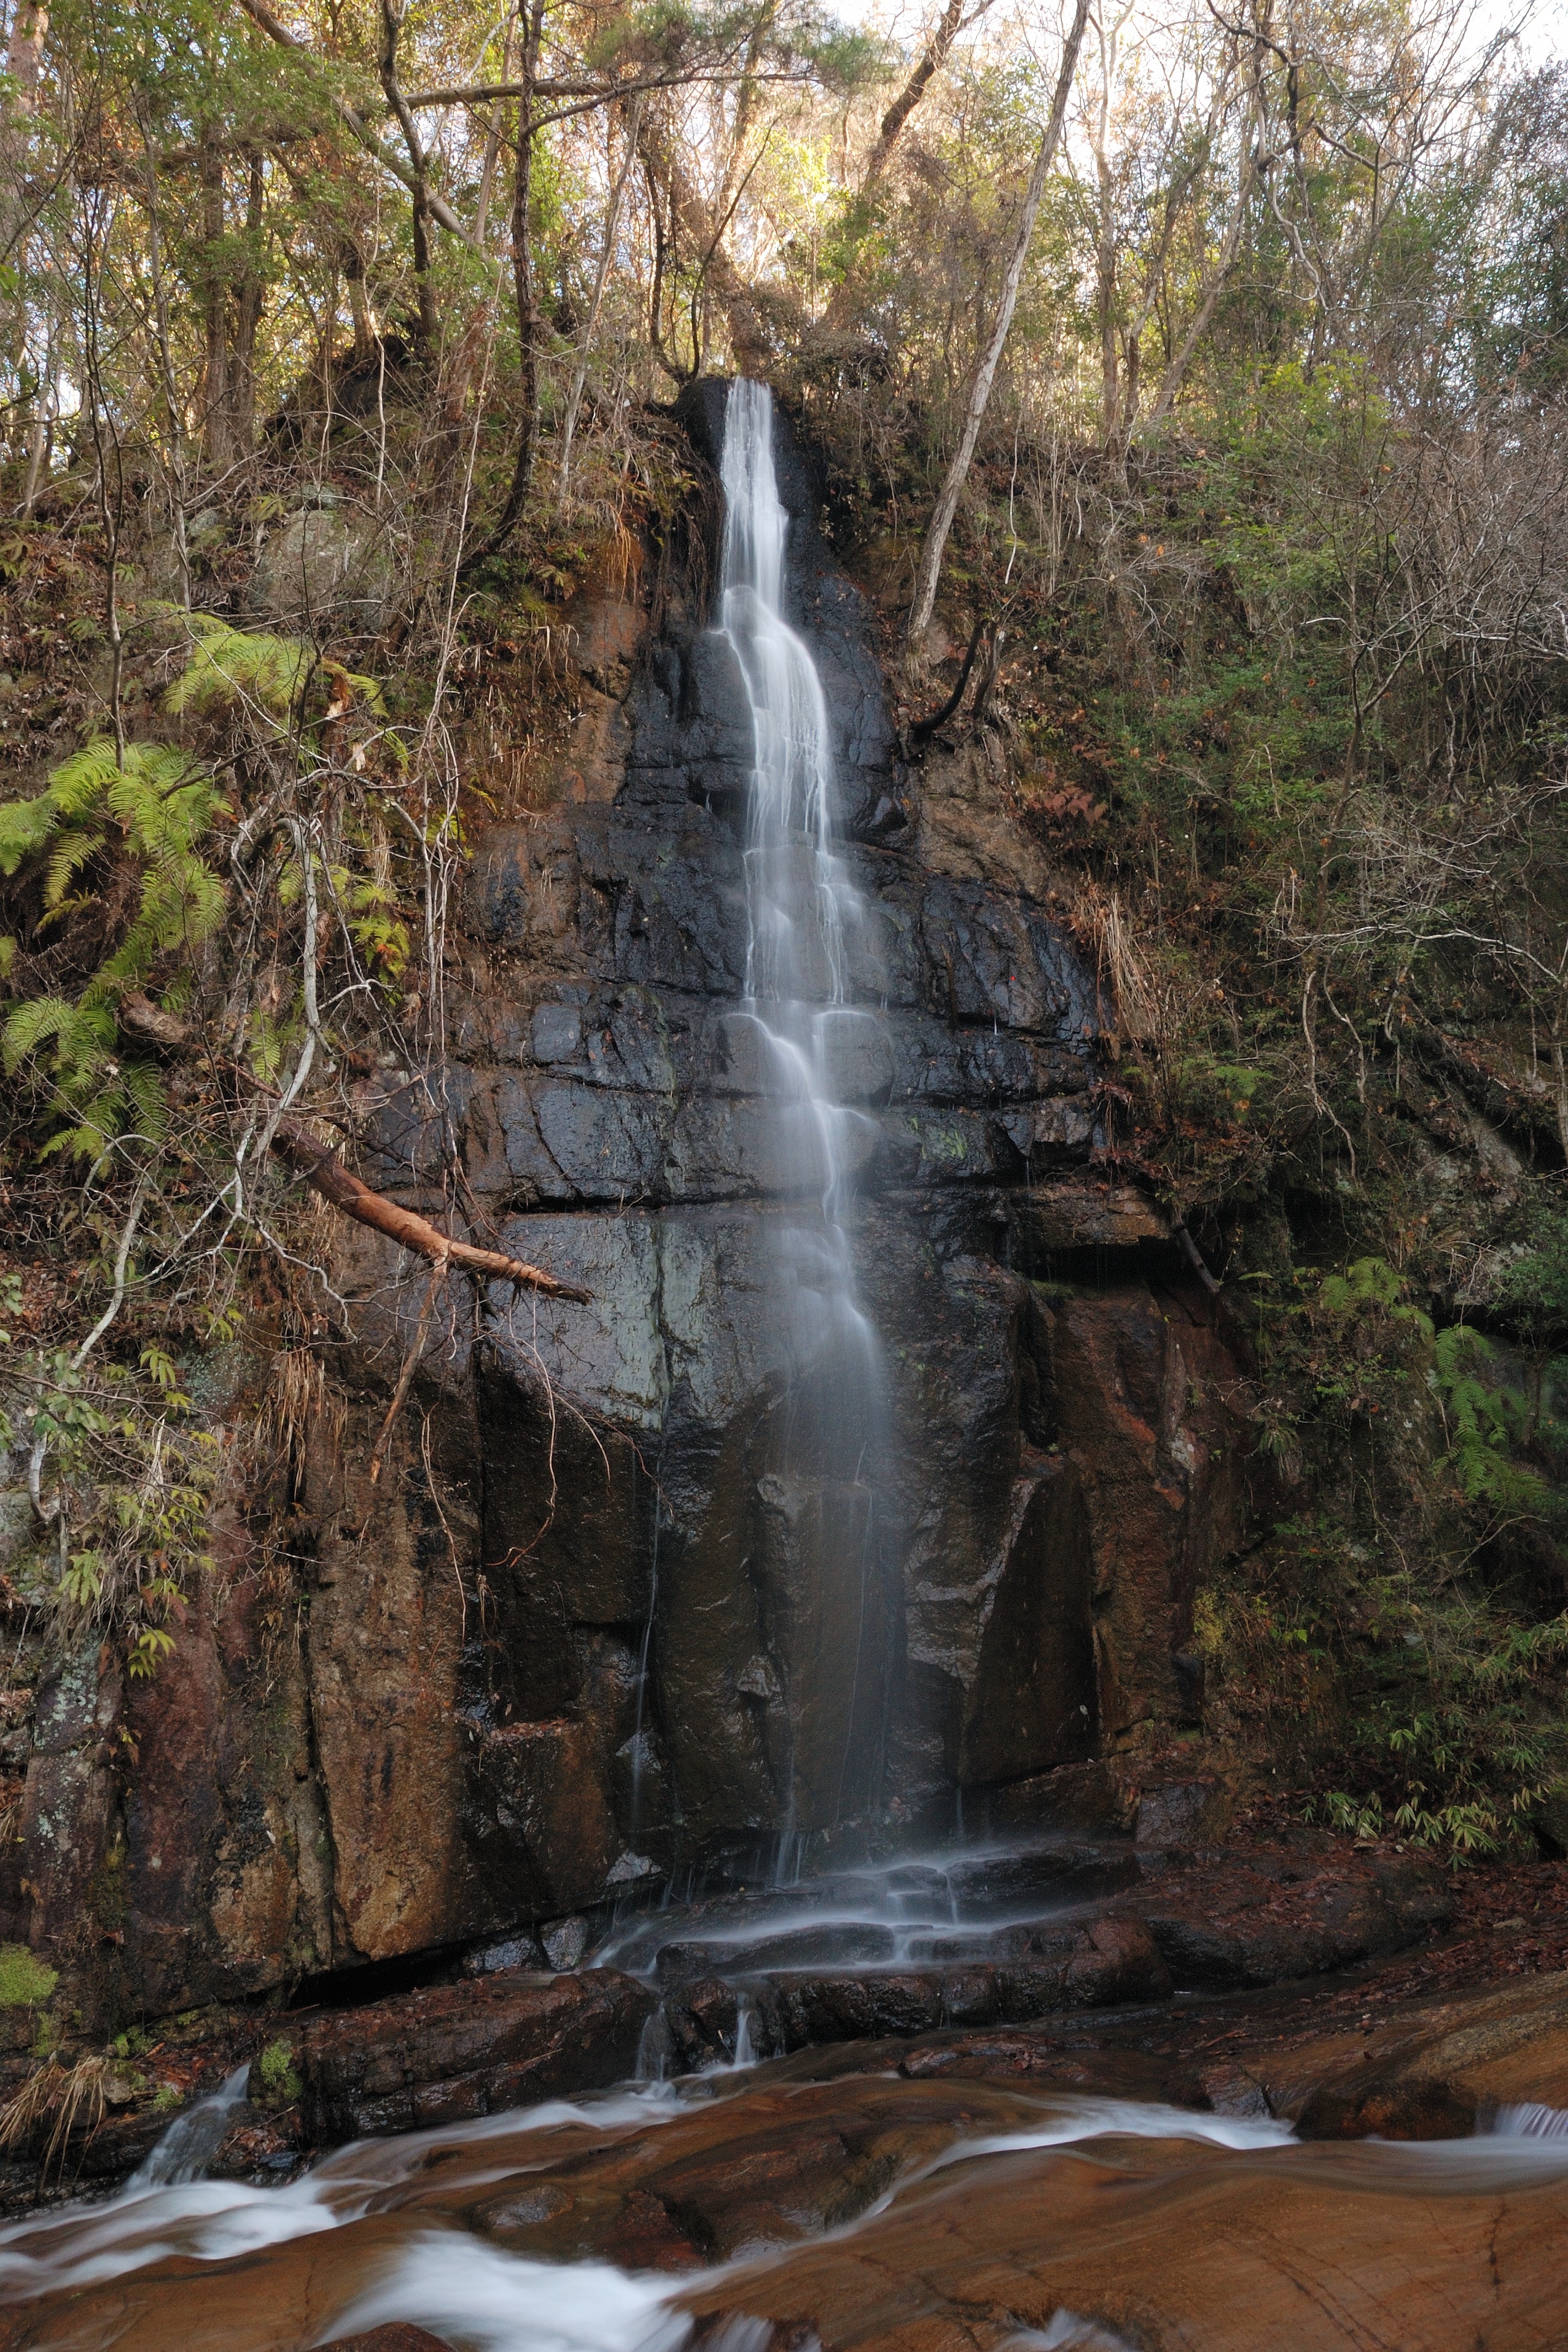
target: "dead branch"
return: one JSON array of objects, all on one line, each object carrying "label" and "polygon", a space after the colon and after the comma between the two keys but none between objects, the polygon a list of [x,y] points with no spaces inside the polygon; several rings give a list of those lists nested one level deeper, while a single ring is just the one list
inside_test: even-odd
[{"label": "dead branch", "polygon": [[549,1295],[589,1304],[591,1293],[565,1283],[528,1263],[450,1238],[417,1213],[402,1208],[376,1192],[348,1170],[333,1151],[299,1123],[285,1118],[273,1139],[272,1150],[340,1212],[437,1265],[451,1264],[491,1278],[507,1279]]},{"label": "dead branch", "polygon": [[[483,1249],[444,1234],[427,1219],[384,1198],[350,1171],[332,1150],[298,1119],[281,1118],[270,1144],[273,1152],[303,1177],[329,1203],[354,1221],[381,1233],[439,1267],[453,1265],[488,1278],[504,1280],[580,1303],[591,1303],[591,1293],[504,1253]],[[117,1015],[123,1030],[171,1052],[190,1051],[194,1042],[184,1024],[157,1007],[141,992],[130,992],[120,1002]],[[255,1085],[246,1073],[235,1072],[246,1083]]]}]

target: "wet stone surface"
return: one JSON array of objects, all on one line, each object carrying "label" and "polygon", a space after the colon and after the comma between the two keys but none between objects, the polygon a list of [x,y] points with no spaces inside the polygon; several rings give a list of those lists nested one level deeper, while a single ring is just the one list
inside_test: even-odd
[{"label": "wet stone surface", "polygon": [[[964,2352],[1056,2326],[1070,2313],[1137,2351],[1364,2352],[1370,2344],[1443,2352],[1542,2352],[1561,2336],[1561,2248],[1568,2220],[1568,2137],[1550,2135],[1568,2118],[1568,1978],[1383,2000],[1375,1976],[1030,2027],[955,2030],[814,2052],[688,2085],[361,2146],[324,2161],[296,2208],[232,2207],[232,2235],[172,2191],[147,2247],[130,2207],[9,2237],[0,2284],[0,2347],[13,2352],[421,2352],[495,2341],[501,2326],[580,2352],[743,2342],[758,2352],[905,2346]],[[693,2011],[723,2011],[726,1987],[693,1986]],[[1517,2101],[1526,2084],[1548,2104],[1521,2124]],[[37,2266],[19,2296],[17,2258]],[[1356,2126],[1396,2143],[1347,2139]]]}]

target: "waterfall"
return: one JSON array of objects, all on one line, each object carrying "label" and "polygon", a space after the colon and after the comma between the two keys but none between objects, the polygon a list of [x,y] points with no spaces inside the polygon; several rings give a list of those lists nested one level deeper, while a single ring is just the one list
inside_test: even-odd
[{"label": "waterfall", "polygon": [[737,656],[755,742],[746,817],[745,866],[747,933],[742,1024],[749,1037],[750,1082],[769,1105],[770,1192],[783,1203],[774,1224],[774,1299],[789,1375],[758,1486],[778,1564],[773,1589],[787,1591],[773,1642],[785,1671],[791,1742],[780,1868],[805,1834],[875,1811],[880,1797],[889,1646],[885,1625],[887,1382],[879,1336],[861,1300],[853,1255],[854,1176],[878,1139],[874,1122],[853,1104],[854,1074],[881,1027],[875,1014],[849,1003],[850,966],[864,929],[862,905],[835,845],[834,773],[828,703],[808,646],[786,618],[788,525],[775,472],[773,405],[768,387],[740,379],[728,391],[721,468],[726,507],[717,625]]},{"label": "waterfall", "polygon": [[229,2130],[236,2110],[246,2099],[251,2066],[248,2060],[228,2075],[218,2090],[197,2100],[173,2120],[126,2185],[126,2195],[138,2195],[149,2189],[200,2180]]}]

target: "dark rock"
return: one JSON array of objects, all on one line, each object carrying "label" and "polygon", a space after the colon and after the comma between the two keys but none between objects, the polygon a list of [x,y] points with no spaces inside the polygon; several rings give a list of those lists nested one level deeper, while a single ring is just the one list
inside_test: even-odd
[{"label": "dark rock", "polygon": [[1097,1920],[1076,1940],[1065,1971],[1062,1993],[1072,2007],[1106,2008],[1131,2002],[1159,2001],[1169,1998],[1172,1989],[1171,1974],[1152,1934],[1141,1921],[1124,1916]]},{"label": "dark rock", "polygon": [[722,1969],[732,1974],[748,1974],[775,1969],[815,1969],[840,1964],[886,1962],[894,1954],[894,1936],[891,1928],[868,1922],[803,1927],[774,1935],[761,1935],[749,1941],[674,1941],[658,1951],[657,1972],[661,1982],[679,1981],[688,1976]]},{"label": "dark rock", "polygon": [[[574,1969],[581,1960],[590,1942],[591,1931],[589,1922],[580,1916],[570,1916],[546,1925],[542,1929],[540,1938],[548,1963],[552,1969],[562,1971]],[[608,1879],[608,1872],[594,1874],[602,1881]]]},{"label": "dark rock", "polygon": [[664,2003],[664,2017],[678,2063],[684,2071],[693,2071],[708,2064],[735,2058],[739,2005],[736,1990],[715,1977],[685,1986],[678,1996],[673,1996]]},{"label": "dark rock", "polygon": [[204,2173],[206,2178],[248,2181],[263,2185],[276,2185],[287,2178],[304,2162],[300,2120],[297,2108],[275,2116],[258,2116],[252,2110],[225,2135]]},{"label": "dark rock", "polygon": [[1279,1983],[1360,1963],[1419,1939],[1447,1917],[1452,1900],[1436,1866],[1409,1857],[1396,1866],[1350,1860],[1314,1870],[1272,1858],[1240,1856],[1223,1864],[1171,1870],[1146,1894],[1122,1899],[1116,1906],[1145,1921],[1179,1988],[1215,1990]]},{"label": "dark rock", "polygon": [[1037,1843],[1023,1851],[956,1856],[944,1874],[955,1902],[977,1913],[1014,1911],[1047,1897],[1065,1904],[1114,1892],[1137,1884],[1141,1875],[1139,1858],[1130,1848],[1110,1842],[1101,1844],[1065,1840],[1059,1843]]},{"label": "dark rock", "polygon": [[338,2337],[322,2347],[322,2352],[452,2352],[445,2340],[434,2336],[424,2329],[407,2323],[397,2322],[382,2326],[350,2337]]},{"label": "dark rock", "polygon": [[305,2084],[302,2110],[310,2137],[319,2144],[448,2122],[612,2084],[632,2074],[643,2025],[654,2006],[651,1993],[631,1979],[607,1969],[576,1976],[503,1975],[436,1989],[313,2020],[301,2031],[299,2045]]},{"label": "dark rock", "polygon": [[1221,1840],[1234,1810],[1230,1792],[1213,1778],[1207,1776],[1186,1780],[1174,1780],[1144,1789],[1137,1808],[1134,1834],[1138,1844],[1162,1847],[1211,1845]]},{"label": "dark rock", "polygon": [[1398,2141],[1420,2141],[1467,2138],[1475,2132],[1479,2103],[1472,2093],[1442,2080],[1418,2079],[1376,2083],[1353,2089],[1327,2086],[1313,2095],[1295,2121],[1299,2137],[1309,2140],[1376,2138]]},{"label": "dark rock", "polygon": [[465,1954],[460,1966],[463,1976],[482,1976],[515,1969],[542,1970],[546,1965],[546,1956],[538,1941],[529,1934],[503,1938]]},{"label": "dark rock", "polygon": [[806,1975],[769,1980],[754,1990],[763,2045],[777,2051],[793,2051],[814,2045],[882,2036],[905,2035],[931,2028],[942,2021],[944,1980],[941,1972],[909,1970],[841,1975]]},{"label": "dark rock", "polygon": [[1173,1653],[1171,1663],[1176,1683],[1180,1721],[1185,1727],[1200,1729],[1203,1721],[1206,1689],[1206,1663],[1201,1654],[1191,1653]]},{"label": "dark rock", "polygon": [[1200,2068],[1197,2078],[1199,2090],[1214,2113],[1243,2118],[1260,2119],[1272,2113],[1265,2088],[1244,2068],[1234,2062],[1219,2061]]},{"label": "dark rock", "polygon": [[1021,1827],[1071,1827],[1087,1835],[1124,1835],[1133,1830],[1138,1799],[1135,1784],[1103,1759],[1061,1766],[1048,1772],[984,1792],[981,1832],[988,1836]]}]

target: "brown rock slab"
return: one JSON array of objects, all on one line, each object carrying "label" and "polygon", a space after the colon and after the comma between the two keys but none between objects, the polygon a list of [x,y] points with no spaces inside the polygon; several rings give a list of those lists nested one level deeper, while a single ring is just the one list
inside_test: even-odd
[{"label": "brown rock slab", "polygon": [[317,2144],[444,2124],[612,2084],[632,2074],[642,2028],[654,2003],[646,1988],[613,1970],[552,1976],[519,1970],[423,1991],[313,2020],[300,2034],[305,2127]]},{"label": "brown rock slab", "polygon": [[1206,2352],[1366,2352],[1373,2346],[1406,2352],[1540,2352],[1563,2341],[1561,2250],[1568,2222],[1568,2183],[1560,2179],[1517,2190],[1436,2176],[1396,2150],[1301,2147],[1244,2155],[1184,2143],[1105,2138],[1075,2150],[1020,2154],[965,2178],[966,2167],[909,2192],[848,2237],[789,2252],[690,2294],[687,2305],[703,2327],[739,2315],[768,2322],[787,2342],[814,2333],[827,2352],[895,2346],[956,2352],[995,2342],[998,2319],[1015,2338],[1069,2312],[1148,2352],[1201,2345]]}]

